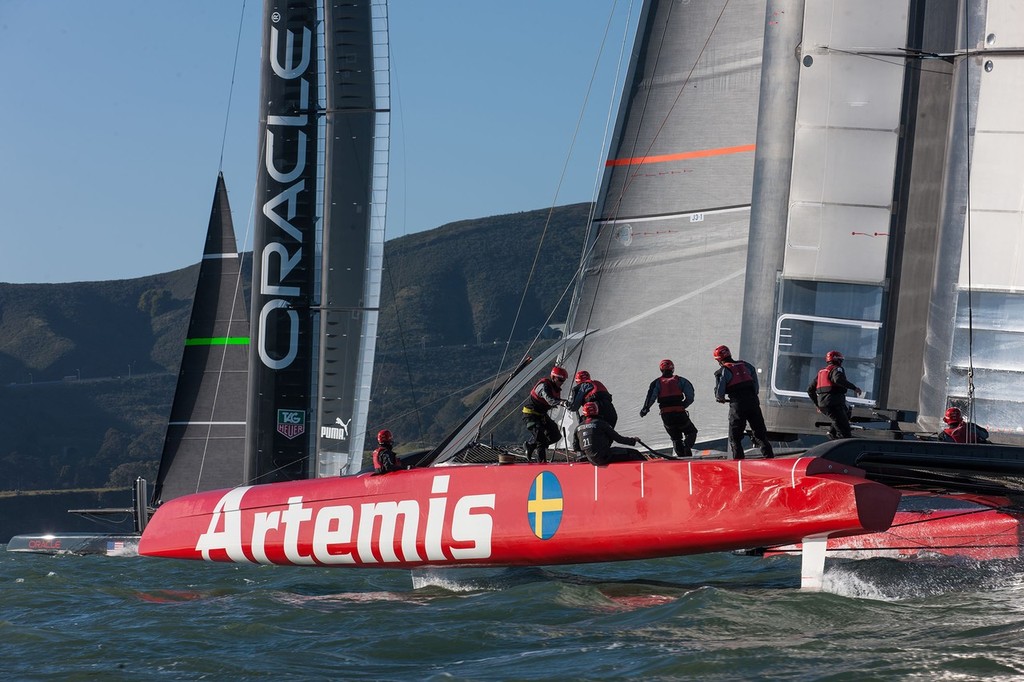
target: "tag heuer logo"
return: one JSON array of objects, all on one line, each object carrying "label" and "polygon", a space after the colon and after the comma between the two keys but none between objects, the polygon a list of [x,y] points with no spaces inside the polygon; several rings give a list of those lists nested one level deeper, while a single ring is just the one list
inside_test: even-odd
[{"label": "tag heuer logo", "polygon": [[279,409],[277,412],[277,431],[288,439],[293,439],[301,435],[305,432],[305,410],[291,410]]}]

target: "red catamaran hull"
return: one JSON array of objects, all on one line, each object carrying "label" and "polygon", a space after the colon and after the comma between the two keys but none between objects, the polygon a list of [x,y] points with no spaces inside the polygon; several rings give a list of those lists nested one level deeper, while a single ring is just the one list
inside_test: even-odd
[{"label": "red catamaran hull", "polygon": [[272,484],[201,493],[172,500],[158,509],[143,534],[138,553],[147,556],[277,564],[409,568],[427,565],[538,565],[638,559],[786,544],[811,536],[838,536],[885,530],[892,521],[901,494],[889,487],[866,480],[859,470],[812,458],[782,460],[625,462],[597,468],[587,463],[507,466],[479,465],[417,469],[380,476],[367,475]]}]

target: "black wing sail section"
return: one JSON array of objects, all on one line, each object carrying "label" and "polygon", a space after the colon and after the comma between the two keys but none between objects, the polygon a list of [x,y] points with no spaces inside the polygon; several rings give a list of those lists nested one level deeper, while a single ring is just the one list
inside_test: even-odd
[{"label": "black wing sail section", "polygon": [[154,505],[187,494],[244,484],[245,431],[249,340],[248,318],[243,296],[239,257],[223,175],[219,175],[182,359],[153,498]]},{"label": "black wing sail section", "polygon": [[249,400],[247,480],[261,484],[309,477],[312,437],[310,430],[312,403],[313,322],[311,313],[316,287],[317,154],[318,124],[317,6],[315,2],[266,0],[264,4],[261,74],[260,146],[253,253],[251,386]]}]

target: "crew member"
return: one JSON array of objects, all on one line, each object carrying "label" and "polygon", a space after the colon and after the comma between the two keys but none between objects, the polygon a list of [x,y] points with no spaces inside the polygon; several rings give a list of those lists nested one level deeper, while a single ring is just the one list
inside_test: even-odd
[{"label": "crew member", "polygon": [[617,453],[612,453],[612,441],[626,445],[635,445],[638,439],[620,435],[601,417],[598,403],[593,401],[582,404],[582,411],[583,419],[576,428],[574,439],[574,449],[582,451],[590,462],[596,466],[604,466],[616,459],[623,460],[633,458],[626,456],[616,457]]},{"label": "crew member", "polygon": [[944,442],[989,444],[989,433],[985,428],[972,422],[965,421],[960,409],[956,407],[951,407],[946,410],[943,420],[948,426],[939,435],[939,440]]},{"label": "crew member", "polygon": [[601,419],[614,428],[617,422],[617,413],[612,402],[612,396],[603,383],[593,379],[588,371],[581,370],[576,372],[574,379],[574,385],[570,394],[568,409],[578,413],[582,405],[591,402],[596,402],[600,411]]},{"label": "crew member", "polygon": [[831,424],[828,434],[831,439],[852,437],[850,422],[851,408],[847,405],[846,398],[847,390],[853,390],[858,397],[864,392],[848,380],[842,365],[845,357],[838,350],[830,350],[825,357],[827,365],[819,371],[807,389],[808,395],[821,413],[829,417]]},{"label": "crew member", "polygon": [[744,459],[742,443],[745,429],[748,423],[751,427],[753,443],[758,446],[764,459],[774,457],[773,449],[769,441],[758,397],[759,385],[755,369],[749,362],[733,359],[730,349],[724,345],[720,345],[713,352],[713,357],[721,366],[715,373],[716,384],[715,393],[716,400],[720,403],[729,402],[729,444],[734,459]]},{"label": "crew member", "polygon": [[379,447],[374,450],[372,457],[375,473],[380,474],[385,474],[397,470],[406,468],[399,461],[397,456],[393,450],[393,436],[389,429],[379,430],[377,437]]},{"label": "crew member", "polygon": [[652,404],[657,400],[664,427],[672,441],[676,457],[691,457],[698,431],[692,422],[686,408],[694,402],[694,389],[692,383],[684,377],[674,375],[674,363],[669,359],[665,359],[660,362],[661,377],[651,382],[646,399],[640,413],[641,418],[647,415]]},{"label": "crew member", "polygon": [[533,461],[534,457],[543,464],[547,461],[547,447],[559,440],[560,432],[557,425],[548,414],[548,411],[565,402],[561,397],[561,388],[568,377],[568,373],[563,367],[553,366],[549,376],[538,381],[532,389],[522,410],[524,423],[533,437],[524,444],[528,461]]}]

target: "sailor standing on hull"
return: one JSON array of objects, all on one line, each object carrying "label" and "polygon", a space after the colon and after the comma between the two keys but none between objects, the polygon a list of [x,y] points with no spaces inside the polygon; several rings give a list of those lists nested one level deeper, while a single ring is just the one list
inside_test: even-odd
[{"label": "sailor standing on hull", "polygon": [[373,451],[372,456],[373,466],[376,474],[385,474],[394,471],[407,468],[399,462],[396,454],[393,449],[393,436],[389,429],[380,430],[377,437],[379,447]]},{"label": "sailor standing on hull", "polygon": [[819,371],[807,390],[808,395],[821,413],[826,415],[832,421],[828,432],[830,439],[851,438],[850,416],[851,410],[846,401],[847,390],[853,390],[858,397],[864,393],[861,389],[849,381],[842,366],[845,357],[838,350],[830,350],[825,357],[827,366]]},{"label": "sailor standing on hull", "polygon": [[766,428],[758,397],[759,387],[755,369],[750,363],[732,358],[730,349],[724,345],[720,345],[713,351],[713,356],[720,366],[715,375],[716,381],[715,396],[719,403],[729,402],[729,443],[734,459],[744,459],[744,452],[742,442],[746,425],[750,425],[754,441],[764,458],[774,458],[773,450],[768,438]]},{"label": "sailor standing on hull", "polygon": [[640,413],[641,418],[646,417],[652,404],[657,400],[665,429],[672,441],[676,457],[691,457],[698,431],[691,421],[686,408],[694,402],[694,389],[692,383],[684,377],[674,375],[674,363],[669,359],[663,359],[659,365],[662,376],[651,382],[647,396]]},{"label": "sailor standing on hull", "polygon": [[561,387],[568,377],[568,372],[563,367],[553,366],[548,377],[542,379],[535,384],[522,410],[526,428],[532,433],[532,439],[524,444],[528,461],[533,461],[534,455],[541,464],[547,462],[547,447],[560,439],[560,429],[547,412],[559,405],[564,405],[566,401],[561,398]]}]

